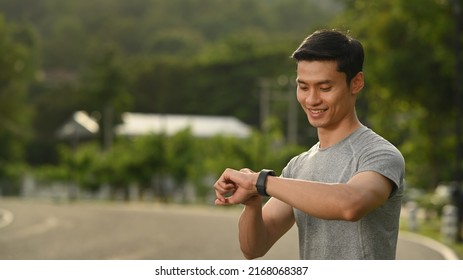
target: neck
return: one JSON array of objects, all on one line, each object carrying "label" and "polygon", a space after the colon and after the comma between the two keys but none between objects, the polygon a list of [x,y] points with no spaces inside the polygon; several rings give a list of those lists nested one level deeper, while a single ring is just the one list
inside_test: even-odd
[{"label": "neck", "polygon": [[325,128],[317,128],[317,132],[320,144],[320,148],[327,148],[332,146],[336,144],[351,134],[356,130],[362,125],[359,120],[356,118],[346,123],[339,124],[335,127]]}]

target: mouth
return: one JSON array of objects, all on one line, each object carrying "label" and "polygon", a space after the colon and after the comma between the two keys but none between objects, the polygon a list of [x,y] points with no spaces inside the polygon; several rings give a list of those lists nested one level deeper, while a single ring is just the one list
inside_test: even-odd
[{"label": "mouth", "polygon": [[316,115],[319,114],[320,114],[327,111],[329,109],[309,109],[309,112]]}]

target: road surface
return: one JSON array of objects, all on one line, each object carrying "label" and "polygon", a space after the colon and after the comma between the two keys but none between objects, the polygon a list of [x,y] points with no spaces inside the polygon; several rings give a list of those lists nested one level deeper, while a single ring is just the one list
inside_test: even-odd
[{"label": "road surface", "polygon": [[[237,224],[240,211],[239,207],[194,206],[162,205],[151,203],[116,203],[92,202],[62,203],[0,198],[0,260],[113,260],[117,259],[128,260],[192,260],[217,259],[226,260],[243,259],[237,240]],[[436,242],[423,245],[423,240],[414,235],[400,234],[397,259],[430,259],[434,260],[447,258],[441,252],[442,247]],[[297,234],[295,227],[280,240],[263,259],[298,259],[297,244]]]}]

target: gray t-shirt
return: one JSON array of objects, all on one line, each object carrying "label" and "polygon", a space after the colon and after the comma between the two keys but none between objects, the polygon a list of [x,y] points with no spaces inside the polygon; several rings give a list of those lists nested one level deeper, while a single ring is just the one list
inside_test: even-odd
[{"label": "gray t-shirt", "polygon": [[356,260],[361,259],[395,259],[403,185],[405,163],[400,151],[390,143],[367,127],[363,126],[335,145],[325,149],[319,148],[319,142],[309,150],[293,158],[283,170],[282,177],[329,183],[344,183],[358,173],[365,171],[376,171],[389,179],[396,185],[389,199],[384,204],[356,222],[320,219],[306,214],[298,209],[293,209],[299,234],[300,259],[323,259],[327,260],[342,259]]}]

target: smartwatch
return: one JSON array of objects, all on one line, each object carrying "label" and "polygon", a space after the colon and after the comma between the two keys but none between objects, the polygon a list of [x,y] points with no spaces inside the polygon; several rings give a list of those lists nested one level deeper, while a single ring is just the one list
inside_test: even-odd
[{"label": "smartwatch", "polygon": [[276,176],[275,171],[267,169],[264,169],[260,171],[260,172],[257,179],[256,186],[257,192],[262,196],[269,196],[266,191],[267,177],[270,176]]}]

